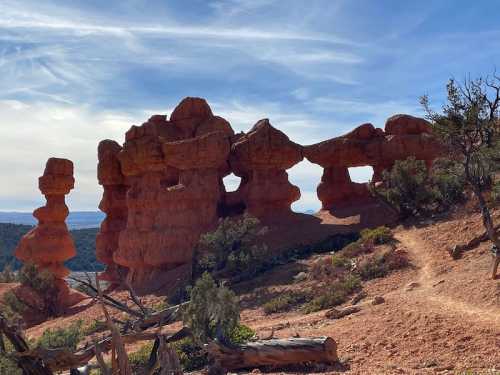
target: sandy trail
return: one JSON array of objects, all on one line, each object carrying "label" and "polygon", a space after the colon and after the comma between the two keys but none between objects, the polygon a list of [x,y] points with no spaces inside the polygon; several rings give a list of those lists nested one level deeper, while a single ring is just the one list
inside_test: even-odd
[{"label": "sandy trail", "polygon": [[446,295],[436,293],[434,288],[440,281],[433,267],[434,258],[431,251],[432,246],[428,245],[418,234],[415,230],[396,233],[395,237],[405,248],[409,255],[411,261],[418,269],[417,287],[415,293],[411,293],[413,297],[420,299],[428,304],[433,310],[438,309],[440,313],[454,316],[459,315],[463,319],[467,319],[476,324],[483,323],[488,326],[500,326],[500,310],[481,307]]}]

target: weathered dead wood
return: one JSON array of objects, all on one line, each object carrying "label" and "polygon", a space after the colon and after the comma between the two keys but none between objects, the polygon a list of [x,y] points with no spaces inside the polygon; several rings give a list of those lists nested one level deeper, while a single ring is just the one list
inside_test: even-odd
[{"label": "weathered dead wood", "polygon": [[[29,351],[29,347],[22,335],[18,333],[16,329],[10,326],[4,317],[0,312],[0,335],[4,335],[9,340],[16,351],[22,353]],[[23,370],[23,374],[36,375],[53,375],[51,370],[44,362],[37,358],[25,357],[27,358],[15,358],[19,367]]]},{"label": "weathered dead wood", "polygon": [[[112,347],[112,337],[108,337],[89,347],[73,353],[66,349],[49,349],[37,348],[20,352],[15,354],[16,357],[33,358],[42,359],[46,366],[53,371],[60,371],[83,366],[87,364],[90,360],[96,356],[97,352],[108,352]],[[156,333],[150,333],[142,332],[122,336],[123,343],[128,344],[148,340],[154,340],[160,336]],[[192,335],[190,330],[185,327],[171,335],[161,335],[166,342],[175,342]]]},{"label": "weathered dead wood", "polygon": [[331,337],[320,337],[316,338],[299,338],[281,339],[253,342],[242,345],[231,347],[226,346],[213,342],[209,343],[207,347],[208,352],[215,362],[218,367],[228,370],[233,370],[247,368],[255,368],[265,366],[271,366],[278,367],[288,365],[312,363],[319,363],[332,364],[338,361],[337,348],[336,342]]},{"label": "weathered dead wood", "polygon": [[98,300],[106,320],[108,327],[111,332],[112,336],[112,371],[115,372],[118,370],[119,375],[132,375],[132,370],[130,364],[128,360],[128,356],[125,348],[125,344],[121,336],[119,331],[113,322],[109,314],[103,301],[103,295],[98,278],[96,274],[96,288],[98,291]]},{"label": "weathered dead wood", "polygon": [[[462,252],[465,251],[471,250],[478,246],[480,243],[488,241],[490,238],[487,230],[480,235],[475,237],[466,243],[465,244],[457,245],[458,250]],[[493,231],[498,232],[500,229],[500,225],[496,225]]]},{"label": "weathered dead wood", "polygon": [[[137,318],[143,318],[144,314],[140,311],[137,311],[129,307],[125,304],[113,298],[108,295],[104,294],[103,297],[103,301],[107,306],[112,307],[120,311],[124,312]],[[92,291],[92,293],[86,292],[89,296],[96,299],[99,293],[96,287],[93,286],[91,282],[88,282],[77,278],[71,277],[67,277],[70,279],[83,285],[88,288],[89,291]]]},{"label": "weathered dead wood", "polygon": [[183,373],[179,358],[175,349],[170,346],[164,339],[160,338],[159,340],[158,359],[158,364],[161,369],[160,375],[182,375]]}]

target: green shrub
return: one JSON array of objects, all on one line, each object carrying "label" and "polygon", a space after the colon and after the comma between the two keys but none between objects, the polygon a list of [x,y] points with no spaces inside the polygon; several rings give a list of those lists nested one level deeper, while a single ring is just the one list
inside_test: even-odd
[{"label": "green shrub", "polygon": [[230,339],[231,343],[236,344],[243,344],[247,342],[252,338],[255,336],[255,331],[251,329],[251,328],[247,326],[242,324],[238,324],[233,330],[230,335]]},{"label": "green shrub", "polygon": [[52,316],[56,316],[60,313],[57,309],[57,291],[54,276],[49,272],[45,270],[39,271],[35,265],[31,264],[25,264],[18,273],[17,279],[21,284],[30,288],[40,297],[42,298],[43,302],[35,305],[29,305],[20,299],[12,292],[8,292],[4,297],[4,303],[6,307],[8,318],[15,318],[20,317],[28,311],[37,310],[33,312],[39,315],[48,317]]},{"label": "green shrub", "polygon": [[230,276],[237,276],[241,278],[248,278],[253,276],[258,272],[265,262],[266,246],[258,244],[258,237],[264,233],[267,229],[261,227],[259,220],[246,214],[240,219],[229,218],[221,219],[217,228],[214,232],[208,233],[201,236],[199,245],[196,251],[195,270],[198,275],[204,272],[217,273],[224,273]]},{"label": "green shrub", "polygon": [[387,170],[382,173],[382,187],[377,189],[379,194],[404,217],[424,212],[429,204],[433,199],[433,194],[427,187],[429,183],[429,175],[424,161],[415,159],[413,156],[405,160],[397,160],[391,170]]},{"label": "green shrub", "polygon": [[293,291],[289,291],[280,294],[280,295],[270,300],[263,305],[263,307],[265,314],[270,314],[280,312],[289,311],[292,307],[305,302],[309,299],[308,298],[305,293]]},{"label": "green shrub", "polygon": [[370,186],[373,192],[384,199],[399,212],[402,217],[407,217],[413,215],[423,215],[437,211],[442,211],[463,200],[465,196],[464,192],[466,184],[463,168],[458,162],[448,159],[440,159],[436,160],[431,170],[428,170],[424,161],[411,157],[405,160],[397,160],[392,169],[382,172],[382,183],[380,187]]},{"label": "green shrub", "polygon": [[384,226],[382,226],[372,229],[364,229],[360,232],[361,238],[362,243],[372,242],[376,245],[384,244],[392,242],[394,239],[392,233],[390,229]]},{"label": "green shrub", "polygon": [[13,268],[10,264],[6,264],[4,268],[0,273],[0,283],[13,283],[18,281],[18,278],[16,274],[13,270]]},{"label": "green shrub", "polygon": [[365,253],[365,249],[364,245],[361,240],[352,243],[346,246],[341,250],[338,253],[347,258],[354,258],[364,253]]},{"label": "green shrub", "polygon": [[334,254],[331,258],[332,265],[334,268],[338,268],[345,269],[347,270],[351,268],[352,264],[351,260],[349,258],[342,254],[336,253],[338,254]]},{"label": "green shrub", "polygon": [[492,200],[496,203],[500,203],[500,181],[496,181],[492,186],[491,192],[491,196]]},{"label": "green shrub", "polygon": [[464,190],[466,185],[463,167],[458,162],[442,158],[435,161],[431,171],[432,182],[434,189],[434,194],[440,205],[447,208],[458,202],[463,201],[465,198]]},{"label": "green shrub", "polygon": [[363,261],[358,265],[357,272],[363,280],[368,280],[386,276],[391,271],[403,268],[408,265],[408,261],[405,255],[399,252],[393,251],[392,250],[385,253],[373,256]]},{"label": "green shrub", "polygon": [[[191,338],[185,338],[170,344],[177,354],[181,365],[185,372],[190,372],[203,369],[208,364],[208,360],[206,352],[201,345]],[[150,342],[141,347],[140,349],[133,353],[129,354],[129,361],[135,373],[140,373],[140,371],[146,369],[154,343]],[[248,327],[243,325],[237,325],[231,333],[231,343],[238,344],[246,342],[255,335],[254,331]]]},{"label": "green shrub", "polygon": [[101,332],[108,330],[108,327],[106,322],[101,320],[94,319],[91,323],[84,327],[83,330],[84,336],[88,336]]},{"label": "green shrub", "polygon": [[46,270],[39,271],[36,265],[29,263],[27,263],[20,269],[19,274],[19,281],[20,283],[29,287],[36,291],[41,292],[45,292],[55,290],[54,280],[55,281],[53,274]]},{"label": "green shrub", "polygon": [[331,285],[330,289],[315,298],[304,306],[304,313],[310,313],[333,307],[341,304],[347,301],[350,295],[361,289],[361,281],[359,277],[350,273],[345,278],[335,282]]},{"label": "green shrub", "polygon": [[184,312],[183,317],[184,324],[191,328],[194,336],[200,343],[205,343],[210,339],[216,338],[224,342],[230,343],[232,333],[239,323],[240,315],[238,298],[232,291],[223,286],[218,287],[210,274],[204,273],[200,279],[198,279],[190,293],[191,301]]},{"label": "green shrub", "polygon": [[[18,368],[16,363],[5,355],[5,353],[3,353],[0,349],[0,374],[11,375],[22,375],[22,370]],[[12,346],[8,340],[4,340],[5,344],[5,349],[6,353],[11,353],[13,350]]]},{"label": "green shrub", "polygon": [[141,347],[136,351],[129,354],[128,357],[130,365],[135,372],[140,372],[141,370],[145,370],[148,364],[151,352],[153,348],[154,343],[155,342],[151,341]]},{"label": "green shrub", "polygon": [[172,343],[173,348],[175,349],[177,353],[182,367],[185,372],[190,372],[200,370],[205,367],[208,363],[208,359],[206,353],[200,345],[195,342],[192,338],[186,338],[179,341]]},{"label": "green shrub", "polygon": [[12,290],[10,290],[4,294],[3,299],[2,311],[6,318],[10,321],[21,319],[21,316],[27,311],[27,307],[16,295]]},{"label": "green shrub", "polygon": [[78,344],[83,337],[83,323],[82,319],[72,323],[69,327],[65,328],[61,328],[51,329],[45,330],[41,337],[37,342],[36,346],[48,349],[66,348],[73,351],[77,348]]}]

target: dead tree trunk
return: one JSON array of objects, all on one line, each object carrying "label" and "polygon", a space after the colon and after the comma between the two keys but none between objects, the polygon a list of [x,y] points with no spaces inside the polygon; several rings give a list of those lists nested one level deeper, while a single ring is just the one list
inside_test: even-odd
[{"label": "dead tree trunk", "polygon": [[320,337],[318,338],[299,338],[281,339],[253,342],[238,346],[231,347],[225,346],[212,342],[208,345],[208,352],[217,365],[226,370],[233,370],[247,368],[255,368],[265,366],[272,366],[277,367],[294,364],[317,363],[333,364],[338,361],[337,348],[336,342],[331,337]]},{"label": "dead tree trunk", "polygon": [[[489,209],[482,193],[479,187],[474,186],[474,193],[478,200],[481,211],[484,226],[486,230],[487,235],[492,244],[496,249],[500,249],[500,240],[495,228]],[[496,279],[497,272],[500,261],[500,256],[497,252],[493,258],[492,271],[491,279]]]},{"label": "dead tree trunk", "polygon": [[[29,352],[29,347],[22,335],[18,333],[16,329],[10,326],[0,312],[0,336],[3,335],[8,339],[16,351],[20,353]],[[19,368],[23,369],[23,375],[52,375],[53,373],[41,360],[29,357],[21,357],[19,358],[15,358]],[[2,351],[4,349],[2,344]]]}]

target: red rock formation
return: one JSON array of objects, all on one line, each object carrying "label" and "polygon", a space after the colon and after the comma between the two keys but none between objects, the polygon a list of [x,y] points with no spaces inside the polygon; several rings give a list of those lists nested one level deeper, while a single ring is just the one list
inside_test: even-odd
[{"label": "red rock formation", "polygon": [[54,275],[59,293],[57,300],[61,309],[68,307],[81,300],[83,296],[77,293],[70,292],[69,288],[63,279],[69,275],[69,271],[63,263],[76,255],[76,249],[65,222],[69,212],[68,208],[65,203],[65,196],[74,188],[73,164],[70,160],[51,158],[47,162],[44,174],[39,179],[39,188],[46,198],[46,205],[34,211],[33,215],[40,221],[36,227],[23,236],[15,251],[15,255],[19,260],[36,265],[39,270],[47,270]]},{"label": "red rock formation", "polygon": [[[126,227],[119,233],[118,247],[113,236],[109,250],[102,251],[102,255],[112,268],[110,253],[114,263],[128,269],[127,280],[139,294],[174,289],[190,272],[194,246],[198,241],[200,234],[214,227],[218,221],[217,206],[223,193],[222,178],[229,173],[227,161],[230,147],[229,138],[234,134],[228,122],[214,115],[205,100],[197,98],[187,98],[182,101],[173,112],[169,121],[165,116],[155,115],[140,127],[134,126],[126,133],[126,141],[121,150],[113,146],[119,165],[120,174],[125,178],[127,191],[126,195],[127,217]],[[104,157],[99,166],[105,175]],[[100,232],[109,232],[104,227]]]},{"label": "red rock formation", "polygon": [[357,203],[362,203],[371,198],[366,184],[356,184],[351,181],[348,172],[348,167],[372,166],[374,170],[373,181],[379,181],[383,170],[391,168],[395,161],[412,156],[431,165],[433,160],[440,154],[440,147],[431,135],[429,125],[425,120],[405,115],[392,116],[387,122],[385,132],[381,129],[377,129],[371,124],[363,124],[348,134],[313,145],[304,148],[304,154],[309,161],[321,165],[324,169],[322,180],[318,188],[318,196],[323,204],[323,209],[329,209],[335,206],[351,205]]},{"label": "red rock formation", "polygon": [[128,210],[126,200],[126,195],[128,187],[125,183],[125,177],[122,175],[119,161],[117,157],[122,148],[117,142],[106,140],[100,143],[98,149],[98,180],[104,189],[103,197],[100,203],[99,208],[106,213],[106,217],[102,224],[96,239],[96,258],[107,266],[106,271],[100,274],[100,279],[110,282],[112,284],[119,284],[121,279],[119,266],[114,261],[113,256],[119,245],[119,236],[126,226]]},{"label": "red rock formation", "polygon": [[[275,239],[293,238],[294,244],[304,240],[305,236],[299,233],[290,233],[300,227],[307,228],[308,234],[306,241],[319,241],[332,234],[368,225],[382,225],[385,213],[377,216],[347,214],[334,217],[325,211],[316,217],[291,213],[291,204],[300,198],[300,190],[289,182],[287,170],[302,160],[304,155],[312,162],[322,165],[325,171],[317,192],[324,209],[350,204],[366,203],[371,205],[363,213],[372,210],[374,206],[366,185],[352,183],[348,171],[349,167],[372,165],[375,171],[374,179],[378,179],[383,170],[392,166],[395,160],[413,156],[431,163],[439,151],[425,120],[403,115],[394,116],[388,120],[385,131],[365,123],[346,135],[310,146],[304,147],[291,141],[285,134],[271,126],[268,120],[260,120],[248,133],[235,135],[228,121],[214,115],[205,100],[197,98],[185,98],[175,109],[169,119],[163,115],[156,115],[140,126],[132,126],[127,133],[123,147],[112,141],[103,141],[99,147],[99,182],[104,188],[104,196],[100,207],[107,215],[97,240],[97,256],[108,267],[103,277],[116,283],[121,276],[116,271],[121,268],[127,270],[127,281],[141,294],[156,292],[168,293],[189,277],[194,248],[201,234],[215,227],[219,218],[241,214],[246,211],[260,219],[275,233]],[[222,179],[231,172],[243,179],[237,191],[226,193]]]},{"label": "red rock formation", "polygon": [[247,134],[240,137],[233,143],[230,158],[230,165],[234,174],[242,178],[242,183],[234,195],[244,203],[248,213],[266,221],[291,213],[291,204],[300,198],[300,190],[289,182],[286,170],[292,167],[303,159],[301,146],[293,142],[282,132],[272,127],[268,119],[260,120]]}]

